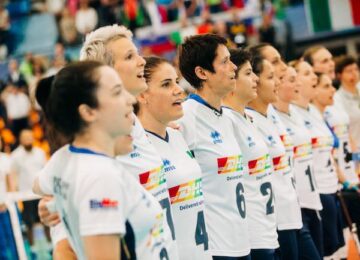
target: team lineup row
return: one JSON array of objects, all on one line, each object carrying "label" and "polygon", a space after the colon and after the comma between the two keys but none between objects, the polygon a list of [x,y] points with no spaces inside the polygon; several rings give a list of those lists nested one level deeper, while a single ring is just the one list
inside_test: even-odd
[{"label": "team lineup row", "polygon": [[[266,44],[249,47],[245,50],[228,50],[222,37],[208,34],[189,37],[179,48],[179,65],[182,76],[197,90],[184,101],[176,70],[167,60],[157,57],[140,57],[132,41],[131,34],[125,27],[115,25],[100,28],[88,35],[81,51],[81,61],[64,67],[54,78],[47,78],[41,81],[36,92],[37,99],[43,109],[48,126],[56,143],[60,145],[34,183],[34,193],[52,196],[40,200],[40,216],[44,222],[52,226],[52,238],[55,246],[54,259],[193,259],[319,259],[332,254],[344,244],[341,221],[336,194],[340,182],[355,192],[359,184],[354,162],[349,158],[350,148],[349,120],[342,107],[333,105],[334,88],[331,83],[335,73],[331,54],[323,47],[311,49],[303,58],[287,66],[276,49]],[[321,62],[318,70],[315,65],[317,56]],[[48,210],[50,203],[55,203],[55,210]]]}]

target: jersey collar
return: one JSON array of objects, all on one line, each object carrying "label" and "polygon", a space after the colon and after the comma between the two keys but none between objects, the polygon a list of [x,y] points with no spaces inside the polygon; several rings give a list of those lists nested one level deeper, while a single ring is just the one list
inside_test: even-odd
[{"label": "jersey collar", "polygon": [[223,112],[222,109],[222,107],[220,107],[220,110],[217,109],[213,107],[201,97],[199,95],[195,94],[190,94],[188,98],[188,99],[192,99],[198,102],[199,103],[204,105],[212,110],[213,110],[214,114],[217,116],[221,116]]},{"label": "jersey collar", "polygon": [[166,134],[165,138],[164,138],[159,135],[155,133],[145,129],[146,132],[151,134],[160,139],[166,142],[169,142],[169,136],[167,131],[166,130]]},{"label": "jersey collar", "polygon": [[84,148],[76,147],[73,145],[69,145],[69,148],[70,152],[74,153],[83,154],[98,155],[108,157],[110,157],[105,154],[96,152],[91,150],[87,148]]}]

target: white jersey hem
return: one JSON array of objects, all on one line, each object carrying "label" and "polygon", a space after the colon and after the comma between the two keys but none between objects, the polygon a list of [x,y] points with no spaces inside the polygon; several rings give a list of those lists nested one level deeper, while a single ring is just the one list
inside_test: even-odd
[{"label": "white jersey hem", "polygon": [[313,205],[309,205],[305,203],[300,203],[300,208],[310,209],[311,210],[315,210],[319,211],[323,209],[322,205],[315,206]]},{"label": "white jersey hem", "polygon": [[291,229],[297,230],[302,228],[303,227],[303,223],[294,223],[290,224],[284,224],[278,225],[277,229],[280,231],[285,230],[293,230]]},{"label": "white jersey hem", "polygon": [[236,257],[240,257],[245,256],[250,254],[250,248],[246,249],[248,250],[237,251],[233,251],[217,250],[213,250],[209,249],[209,251],[210,255],[215,256],[223,256]]}]

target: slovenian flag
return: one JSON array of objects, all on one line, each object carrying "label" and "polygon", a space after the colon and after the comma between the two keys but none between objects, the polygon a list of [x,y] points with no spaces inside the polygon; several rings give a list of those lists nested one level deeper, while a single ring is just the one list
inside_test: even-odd
[{"label": "slovenian flag", "polygon": [[360,26],[360,0],[305,0],[305,4],[306,14],[309,26],[309,30],[315,33],[317,32],[332,31],[351,28],[354,26]]}]

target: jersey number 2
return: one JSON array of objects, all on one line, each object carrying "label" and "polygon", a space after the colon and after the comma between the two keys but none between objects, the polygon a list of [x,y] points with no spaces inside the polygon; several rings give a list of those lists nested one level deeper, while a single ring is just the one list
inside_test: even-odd
[{"label": "jersey number 2", "polygon": [[270,215],[270,214],[274,213],[274,206],[272,205],[273,203],[273,196],[272,187],[270,182],[265,182],[260,186],[260,190],[263,196],[265,196],[270,195],[268,201],[266,205],[266,215]]}]

